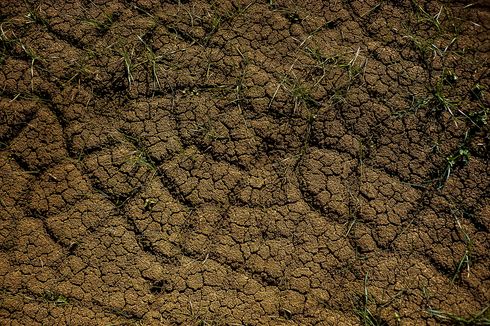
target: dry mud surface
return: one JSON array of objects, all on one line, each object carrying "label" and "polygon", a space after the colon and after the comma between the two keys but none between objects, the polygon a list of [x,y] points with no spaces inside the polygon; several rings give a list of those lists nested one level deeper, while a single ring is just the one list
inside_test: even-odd
[{"label": "dry mud surface", "polygon": [[489,324],[490,276],[489,58],[490,7],[486,1],[259,1],[188,1],[126,0],[0,1],[0,325],[426,325],[455,324],[459,321],[484,325]]}]

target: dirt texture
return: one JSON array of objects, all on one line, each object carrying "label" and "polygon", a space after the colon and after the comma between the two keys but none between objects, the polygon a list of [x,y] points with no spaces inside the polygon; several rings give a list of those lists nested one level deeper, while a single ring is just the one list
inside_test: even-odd
[{"label": "dirt texture", "polygon": [[486,1],[368,0],[364,1],[274,0],[190,1],[128,0],[2,0],[0,10],[0,325],[435,325],[464,323],[489,326],[490,280],[490,93],[490,4]]}]

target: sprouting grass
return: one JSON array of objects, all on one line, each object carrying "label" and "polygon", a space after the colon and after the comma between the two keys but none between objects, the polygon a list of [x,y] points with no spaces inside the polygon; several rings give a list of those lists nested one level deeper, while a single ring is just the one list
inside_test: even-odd
[{"label": "sprouting grass", "polygon": [[151,159],[146,149],[142,144],[142,142],[139,138],[132,136],[120,129],[118,130],[127,142],[128,142],[134,147],[134,151],[131,152],[131,156],[130,161],[132,164],[132,170],[138,166],[144,166],[155,173],[157,169],[156,163]]},{"label": "sprouting grass", "polygon": [[42,58],[32,49],[21,43],[20,44],[22,49],[28,58],[29,60],[30,65],[31,85],[31,89],[33,92],[34,88],[34,66],[37,60],[38,62],[42,61]]},{"label": "sprouting grass", "polygon": [[471,245],[471,241],[468,236],[468,238],[464,241],[466,242],[467,240],[467,245],[463,254],[459,262],[457,267],[452,279],[452,284],[456,280],[465,266],[466,266],[468,275],[469,277],[470,271],[470,265]]},{"label": "sprouting grass", "polygon": [[[424,63],[428,64],[432,58],[439,57],[444,58],[458,39],[459,36],[457,34],[453,34],[449,42],[443,46],[437,46],[436,44],[439,39],[442,35],[435,35],[428,37],[422,37],[413,33],[406,33],[405,37],[412,41],[416,51]],[[405,29],[409,29],[406,26]]]},{"label": "sprouting grass", "polygon": [[314,86],[316,86],[321,83],[324,78],[325,78],[327,73],[329,69],[329,65],[334,65],[339,59],[338,55],[331,56],[327,56],[322,53],[319,49],[307,47],[306,46],[305,50],[308,55],[315,61],[315,68],[322,72],[321,76],[315,81]]},{"label": "sprouting grass", "polygon": [[317,101],[315,100],[311,94],[311,87],[302,81],[297,79],[293,74],[293,77],[285,75],[278,84],[276,89],[269,103],[269,108],[271,107],[274,100],[280,89],[284,90],[290,95],[293,100],[294,107],[293,108],[293,114],[296,114],[301,105],[305,105],[308,110],[312,109],[317,109],[322,105]]},{"label": "sprouting grass", "polygon": [[431,101],[431,97],[429,96],[423,96],[411,95],[409,98],[411,102],[411,103],[408,109],[403,109],[396,111],[392,111],[392,115],[399,118],[403,117],[409,114],[417,114],[418,110],[422,108],[426,108],[430,103]]},{"label": "sprouting grass", "polygon": [[[31,84],[31,89],[33,89],[34,66],[36,62],[40,62],[43,61],[42,57],[36,53],[36,51],[24,43],[21,37],[18,37],[15,33],[15,28],[11,21],[5,21],[0,24],[0,44],[2,47],[0,50],[0,65],[5,58],[6,58],[8,54],[13,48],[14,45],[20,47],[29,61],[30,66]],[[28,20],[27,24],[36,22],[34,21]],[[30,13],[26,16],[33,18]]]},{"label": "sprouting grass", "polygon": [[431,62],[437,57],[444,59],[450,52],[455,53],[451,49],[456,43],[462,31],[460,20],[452,16],[452,12],[450,8],[443,5],[437,8],[437,12],[429,13],[427,9],[416,0],[411,1],[413,10],[412,19],[401,23],[405,32],[405,37],[411,40],[415,51],[417,52],[427,69],[432,70],[433,68]]},{"label": "sprouting grass", "polygon": [[477,102],[477,108],[471,112],[465,113],[460,110],[457,111],[470,121],[473,126],[477,129],[481,129],[488,124],[488,117],[490,113],[490,107],[488,107],[484,100],[487,87],[479,83],[475,83],[470,90],[471,99]]},{"label": "sprouting grass", "polygon": [[469,160],[470,155],[468,149],[464,147],[460,147],[462,148],[459,148],[456,154],[449,156],[446,158],[449,168],[449,170],[447,176],[448,177],[453,167],[458,163],[467,164]]},{"label": "sprouting grass", "polygon": [[441,189],[447,181],[455,167],[459,164],[466,165],[468,162],[470,158],[470,154],[468,148],[466,148],[463,144],[457,151],[456,153],[447,157],[446,158],[446,167],[440,181],[438,188]]},{"label": "sprouting grass", "polygon": [[88,19],[82,21],[82,22],[95,28],[98,32],[102,34],[108,31],[113,24],[114,22],[114,16],[111,12],[111,14],[104,14],[104,19],[102,20]]},{"label": "sprouting grass", "polygon": [[442,73],[440,81],[442,84],[449,85],[453,85],[458,79],[457,75],[455,73],[452,69],[444,68]]},{"label": "sprouting grass", "polygon": [[78,80],[79,83],[83,77],[84,76],[88,76],[93,73],[93,72],[88,65],[82,61],[81,61],[74,63],[74,64],[71,68],[71,70],[72,74],[67,75],[70,76],[66,82],[67,84],[73,81],[74,80]]},{"label": "sprouting grass", "polygon": [[445,88],[453,86],[456,82],[458,78],[452,70],[448,69],[444,69],[441,75],[437,80],[434,86],[428,86],[429,94],[422,96],[418,96],[412,95],[410,108],[407,110],[403,110],[392,113],[397,116],[402,116],[409,112],[416,113],[421,108],[425,108],[429,107],[438,112],[448,112],[453,118],[457,112],[469,118],[462,111],[457,108],[458,104],[458,101],[450,98],[446,95],[447,92]]},{"label": "sprouting grass", "polygon": [[83,77],[86,77],[94,74],[95,72],[93,68],[91,67],[90,62],[95,59],[100,57],[102,55],[90,49],[86,49],[84,56],[75,62],[69,67],[68,72],[65,76],[69,77],[65,83],[69,83],[76,79],[80,83]]},{"label": "sprouting grass", "polygon": [[443,322],[449,323],[453,325],[472,325],[477,326],[490,325],[490,313],[489,306],[488,306],[473,316],[467,317],[460,316],[455,314],[439,310],[433,309],[429,309],[428,312],[431,316]]},{"label": "sprouting grass", "polygon": [[[5,31],[4,26],[5,22],[3,22],[0,26],[0,47],[1,45],[0,52],[0,66],[4,63],[10,49],[11,45],[13,42],[11,37],[9,37]],[[15,36],[12,31],[13,36]]]},{"label": "sprouting grass", "polygon": [[404,36],[409,39],[412,43],[415,48],[416,52],[420,55],[421,59],[425,62],[429,61],[428,58],[430,58],[433,50],[431,47],[432,42],[430,41],[432,40],[427,40],[416,35],[410,34],[408,34]]},{"label": "sprouting grass", "polygon": [[456,103],[452,101],[444,94],[442,84],[438,83],[432,92],[434,103],[436,107],[437,108],[449,112],[451,116],[454,116],[453,108]]},{"label": "sprouting grass", "polygon": [[478,100],[482,100],[484,96],[484,92],[487,88],[483,85],[479,83],[476,83],[471,89],[471,95],[473,99]]},{"label": "sprouting grass", "polygon": [[367,61],[363,63],[359,64],[358,61],[361,50],[359,46],[356,51],[352,52],[355,54],[350,58],[346,55],[350,53],[339,54],[335,54],[330,56],[325,55],[318,49],[309,47],[305,47],[306,54],[310,56],[315,62],[315,68],[323,72],[321,76],[313,85],[316,86],[324,79],[328,70],[332,68],[339,68],[347,72],[349,77],[349,81],[351,82],[361,75],[363,71],[363,67],[366,67]]},{"label": "sprouting grass", "polygon": [[302,104],[306,105],[307,108],[317,108],[322,105],[314,99],[311,94],[311,90],[305,85],[295,83],[287,90],[289,90],[294,100],[294,107],[293,112],[294,114],[298,112],[298,107]]},{"label": "sprouting grass", "polygon": [[223,17],[218,15],[213,15],[211,18],[210,24],[209,28],[210,30],[208,34],[208,37],[217,31],[222,23],[223,19]]},{"label": "sprouting grass", "polygon": [[445,93],[444,86],[448,85],[451,86],[457,81],[457,77],[455,73],[451,70],[447,69],[443,69],[443,71],[432,90],[432,103],[434,104],[435,108],[440,110],[449,112],[451,116],[454,116],[454,109],[457,104],[457,102],[447,97]]},{"label": "sprouting grass", "polygon": [[358,60],[360,52],[360,48],[359,46],[352,58],[352,59],[347,62],[341,63],[337,66],[344,69],[348,72],[350,82],[351,81],[352,81],[362,73],[362,66],[364,66],[365,67],[367,63],[366,61],[361,67],[361,65],[356,65],[356,61]]},{"label": "sprouting grass", "polygon": [[42,296],[44,300],[54,303],[56,305],[64,305],[68,304],[68,299],[63,295],[62,294],[50,291],[45,291]]},{"label": "sprouting grass", "polygon": [[131,59],[134,53],[134,48],[130,53],[129,51],[125,49],[121,49],[119,52],[123,60],[123,62],[125,67],[126,75],[128,82],[128,87],[130,90],[133,82],[134,82],[134,78],[132,74],[134,67],[133,63]]},{"label": "sprouting grass", "polygon": [[133,169],[137,166],[144,166],[148,167],[151,171],[156,172],[157,168],[156,166],[148,156],[148,155],[145,151],[140,149],[137,149],[131,153],[132,155],[131,159],[130,159],[133,165]]},{"label": "sprouting grass", "polygon": [[381,7],[384,1],[380,1],[372,7],[365,13],[360,17],[363,18],[370,16],[373,13],[380,10]]},{"label": "sprouting grass", "polygon": [[[231,10],[222,14],[218,14],[217,11],[219,2],[212,1],[213,12],[208,12],[206,17],[200,17],[199,19],[204,22],[204,27],[206,31],[206,34],[200,42],[204,44],[207,44],[213,36],[220,28],[224,23],[232,21],[236,17],[243,14],[248,10],[250,6],[254,4],[254,1],[251,1],[248,5],[244,6],[238,4],[233,11]],[[194,19],[192,14],[188,12],[191,20],[191,25],[195,24],[194,23]]]},{"label": "sprouting grass", "polygon": [[[433,84],[427,86],[427,92],[423,95],[411,95],[411,104],[409,109],[392,112],[393,116],[402,117],[409,113],[417,113],[418,110],[422,108],[428,108],[437,113],[447,112],[452,118],[463,117],[467,119],[476,127],[480,127],[486,123],[488,112],[488,108],[485,107],[482,102],[478,103],[480,110],[475,111],[468,113],[463,112],[460,108],[461,98],[452,97],[448,96],[458,80],[458,76],[450,69],[444,68],[441,74]],[[450,172],[456,157],[448,157],[449,168],[447,172]],[[478,90],[474,90],[476,86],[471,91],[470,95],[473,95],[473,91],[478,93],[479,87]],[[465,157],[464,152],[461,152],[459,157]]]},{"label": "sprouting grass", "polygon": [[482,128],[483,126],[488,124],[488,116],[490,113],[490,108],[483,105],[484,104],[479,104],[479,110],[476,110],[470,113],[467,116],[474,125],[478,128]]},{"label": "sprouting grass", "polygon": [[456,216],[456,224],[461,233],[462,233],[464,242],[465,242],[465,249],[463,254],[457,266],[454,274],[451,281],[453,283],[460,275],[463,269],[466,268],[467,272],[467,276],[469,277],[470,273],[470,265],[472,249],[473,243],[471,239],[468,234],[462,226],[458,218]]},{"label": "sprouting grass", "polygon": [[368,307],[370,301],[370,297],[368,291],[368,273],[366,273],[364,279],[364,291],[362,299],[362,303],[359,307],[355,309],[355,311],[364,326],[382,326],[386,324],[378,319],[379,318],[372,313]]},{"label": "sprouting grass", "polygon": [[[234,87],[233,85],[233,90],[235,94],[235,99],[230,102],[230,104],[235,103],[240,111],[242,111],[242,106],[245,102],[245,97],[243,94],[245,87],[244,82],[246,75],[246,68],[249,64],[249,60],[245,53],[244,55],[238,46],[236,50],[242,59],[240,66],[241,70],[239,76],[236,77]],[[209,73],[209,69],[206,73],[206,80],[208,79]],[[248,122],[244,119],[244,123],[248,126]],[[209,63],[208,68],[210,67],[211,63]]]},{"label": "sprouting grass", "polygon": [[277,86],[277,87],[269,103],[270,108],[277,94],[281,88],[286,91],[293,105],[292,111],[285,114],[286,115],[292,114],[295,118],[300,117],[306,120],[306,130],[305,130],[301,148],[299,152],[295,157],[295,162],[293,165],[293,170],[297,169],[308,150],[310,143],[314,123],[316,119],[318,111],[322,105],[320,102],[315,99],[312,93],[312,89],[316,86],[311,86],[307,83],[299,79],[292,74],[294,76],[285,75]]},{"label": "sprouting grass", "polygon": [[307,111],[306,124],[306,132],[304,138],[302,147],[297,161],[295,165],[295,168],[299,166],[299,164],[304,156],[308,150],[310,142],[312,132],[313,128],[313,124],[316,118],[316,114],[321,106],[321,103],[315,100],[311,93],[311,89],[305,84],[299,83],[298,81],[294,81],[294,83],[290,86],[289,90],[294,101],[293,114],[297,114],[301,105],[305,107]]},{"label": "sprouting grass", "polygon": [[339,55],[328,56],[323,53],[319,49],[315,48],[312,48],[307,46],[305,49],[306,53],[313,59],[319,63],[319,65],[323,67],[329,64],[333,64],[339,60]]},{"label": "sprouting grass", "polygon": [[37,24],[45,26],[48,26],[49,24],[48,20],[47,20],[39,15],[38,12],[40,10],[38,10],[31,8],[25,16],[27,19],[27,24]]},{"label": "sprouting grass", "polygon": [[154,86],[158,86],[158,89],[162,90],[161,89],[161,84],[158,75],[158,63],[165,57],[161,56],[157,56],[150,46],[144,41],[142,37],[138,36],[138,39],[142,42],[145,47],[147,54],[147,60],[152,76],[153,76]]},{"label": "sprouting grass", "polygon": [[[5,26],[8,26],[12,23],[9,21],[5,21],[0,24],[0,40],[2,43],[5,42],[11,42],[17,39],[14,32],[11,29],[6,31],[7,30],[3,27]],[[10,36],[8,35],[9,33],[10,35]]]},{"label": "sprouting grass", "polygon": [[444,9],[444,6],[441,6],[439,10],[436,14],[433,15],[427,12],[417,1],[413,0],[412,0],[412,4],[415,9],[416,14],[419,22],[424,23],[426,23],[434,26],[437,31],[441,31],[442,29],[440,19]]}]

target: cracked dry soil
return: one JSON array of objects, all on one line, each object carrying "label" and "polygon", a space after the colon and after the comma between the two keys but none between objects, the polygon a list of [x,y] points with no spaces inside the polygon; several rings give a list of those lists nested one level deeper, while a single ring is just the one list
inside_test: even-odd
[{"label": "cracked dry soil", "polygon": [[475,324],[488,324],[490,295],[490,254],[489,95],[490,8],[485,1],[294,1],[247,1],[67,0],[21,1],[0,1],[0,325],[427,325],[454,324],[459,317]]}]

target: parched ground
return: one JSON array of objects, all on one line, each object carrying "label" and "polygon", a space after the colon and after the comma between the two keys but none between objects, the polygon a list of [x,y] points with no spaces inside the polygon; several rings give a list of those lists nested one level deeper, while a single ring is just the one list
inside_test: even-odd
[{"label": "parched ground", "polygon": [[331,1],[245,0],[241,1],[73,0],[3,0],[0,5],[0,325],[391,325],[490,324],[490,171],[489,95],[490,67],[490,5],[485,1],[425,1],[405,0]]}]

